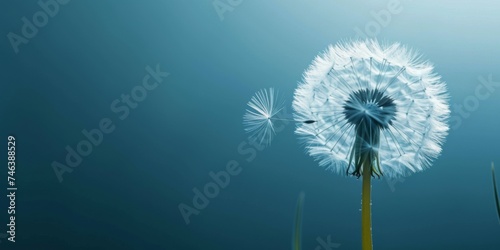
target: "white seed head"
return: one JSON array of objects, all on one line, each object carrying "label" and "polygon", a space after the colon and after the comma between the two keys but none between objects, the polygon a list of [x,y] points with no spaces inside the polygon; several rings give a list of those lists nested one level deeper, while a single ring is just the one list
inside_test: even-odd
[{"label": "white seed head", "polygon": [[[421,60],[418,54],[399,44],[382,45],[373,40],[340,43],[330,47],[316,59],[304,74],[302,83],[296,89],[293,102],[294,118],[297,122],[296,133],[305,144],[307,152],[317,160],[319,164],[339,173],[346,172],[357,134],[356,130],[362,123],[370,132],[375,126],[380,132],[379,143],[365,142],[365,146],[377,153],[380,160],[380,169],[385,176],[396,178],[420,171],[430,166],[432,162],[441,152],[441,147],[448,132],[449,107],[446,86],[434,72],[431,64]],[[313,124],[304,124],[304,120],[315,120]]]}]

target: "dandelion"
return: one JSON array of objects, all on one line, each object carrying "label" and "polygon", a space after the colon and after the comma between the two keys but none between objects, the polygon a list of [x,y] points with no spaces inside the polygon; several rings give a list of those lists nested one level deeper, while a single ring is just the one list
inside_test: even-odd
[{"label": "dandelion", "polygon": [[[400,178],[425,169],[431,166],[432,161],[440,155],[442,145],[449,129],[447,122],[450,114],[446,85],[434,71],[431,63],[422,60],[417,53],[399,44],[382,45],[373,40],[340,43],[331,46],[312,63],[295,92],[292,106],[295,112],[293,119],[297,122],[296,133],[305,145],[306,150],[320,165],[335,172],[362,178],[362,250],[372,249],[371,220],[371,177]],[[259,91],[249,104],[252,110],[247,110],[244,119],[247,131],[251,132],[263,142],[270,142],[273,130],[274,111],[279,110],[279,106],[272,102],[274,95],[271,88],[270,93]]]},{"label": "dandelion", "polygon": [[383,46],[375,41],[361,41],[330,46],[322,55],[317,57],[305,74],[303,81],[295,92],[293,104],[296,121],[311,120],[316,122],[309,124],[300,122],[296,129],[296,133],[306,145],[306,149],[320,164],[334,171],[362,178],[362,249],[372,249],[370,195],[371,189],[370,178],[379,176],[399,177],[420,171],[430,166],[432,161],[441,153],[441,146],[448,131],[447,121],[450,112],[447,102],[448,97],[445,85],[433,71],[433,67],[430,63],[421,61],[416,53],[398,44]]}]

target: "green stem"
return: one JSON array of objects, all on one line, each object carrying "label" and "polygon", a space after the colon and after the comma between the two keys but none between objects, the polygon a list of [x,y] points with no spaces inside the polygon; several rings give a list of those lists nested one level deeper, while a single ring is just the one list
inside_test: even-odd
[{"label": "green stem", "polygon": [[362,215],[361,214],[362,220],[362,250],[372,250],[373,248],[372,240],[371,221],[371,169],[372,167],[370,161],[365,161],[363,165],[362,194],[362,207],[361,211]]}]

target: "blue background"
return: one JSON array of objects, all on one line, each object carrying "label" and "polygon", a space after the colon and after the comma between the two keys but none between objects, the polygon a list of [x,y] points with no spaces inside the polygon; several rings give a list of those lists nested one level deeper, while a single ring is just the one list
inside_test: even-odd
[{"label": "blue background", "polygon": [[[1,137],[6,145],[9,133],[17,137],[17,157],[16,244],[1,238],[0,249],[31,249],[290,249],[295,204],[300,190],[306,193],[302,239],[304,249],[316,249],[319,237],[341,244],[339,249],[360,249],[360,201],[361,181],[333,174],[319,167],[299,144],[290,123],[276,137],[272,146],[256,152],[256,158],[248,162],[249,154],[240,154],[237,148],[247,140],[241,121],[248,101],[259,88],[277,87],[290,106],[294,90],[311,61],[330,44],[356,37],[356,27],[362,30],[376,22],[373,12],[387,11],[388,1],[284,1],[244,0],[219,16],[212,1],[131,1],[119,0],[97,1],[71,1],[59,9],[27,44],[21,44],[16,54],[7,36],[9,31],[21,35],[22,17],[32,18],[41,9],[35,0],[23,1],[1,1],[0,6],[0,41],[1,85],[0,93]],[[382,179],[373,183],[373,236],[375,249],[500,249],[500,227],[494,204],[490,166],[492,160],[500,163],[500,121],[499,117],[500,91],[498,85],[460,124],[451,130],[440,156],[429,170],[411,176],[392,185]],[[435,65],[436,70],[448,84],[453,117],[459,114],[452,107],[474,97],[481,76],[499,82],[500,45],[500,5],[490,1],[401,1],[398,13],[393,14],[387,23],[371,33],[381,41],[400,42],[416,49]],[[80,131],[98,128],[101,118],[110,118],[116,128],[76,167],[59,182],[51,165],[55,161],[64,163],[68,145],[74,148],[84,137]],[[208,173],[224,170],[230,160],[238,161],[242,170],[198,215],[192,215],[187,226],[178,207],[182,203],[192,206],[193,188],[201,189],[212,180]],[[141,83],[147,65],[157,66],[171,74],[122,120],[109,108],[112,102]],[[7,168],[0,175],[0,226],[8,223],[5,183]],[[2,156],[7,154],[6,147],[2,147]]]}]

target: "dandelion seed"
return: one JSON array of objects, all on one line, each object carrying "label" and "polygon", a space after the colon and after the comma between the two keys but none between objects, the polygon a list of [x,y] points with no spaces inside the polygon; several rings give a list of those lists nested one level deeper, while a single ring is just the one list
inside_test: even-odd
[{"label": "dandelion seed", "polygon": [[278,95],[273,88],[268,89],[263,89],[257,92],[248,103],[249,108],[244,115],[243,120],[245,131],[250,134],[249,138],[256,141],[260,144],[266,146],[270,145],[276,132],[273,123],[276,120],[280,120],[276,116],[284,109],[284,102]]}]

